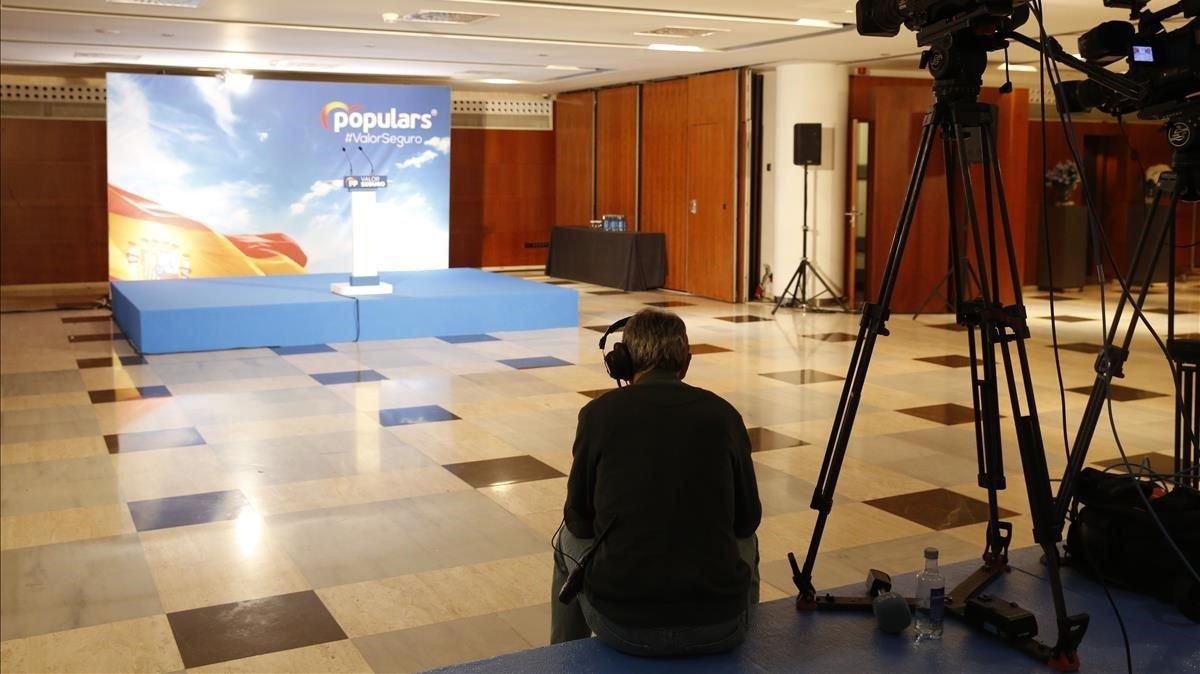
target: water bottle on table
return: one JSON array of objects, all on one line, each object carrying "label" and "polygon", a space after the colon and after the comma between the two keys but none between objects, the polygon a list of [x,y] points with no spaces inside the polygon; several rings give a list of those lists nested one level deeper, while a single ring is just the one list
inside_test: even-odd
[{"label": "water bottle on table", "polygon": [[915,625],[917,641],[942,639],[943,630],[945,581],[938,568],[938,549],[930,547],[924,550],[925,568],[917,577],[917,607]]}]

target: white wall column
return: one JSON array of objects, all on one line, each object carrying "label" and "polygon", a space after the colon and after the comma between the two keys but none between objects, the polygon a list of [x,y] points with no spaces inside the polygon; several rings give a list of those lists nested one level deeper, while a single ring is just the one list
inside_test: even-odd
[{"label": "white wall column", "polygon": [[[764,92],[765,122],[770,127],[764,136],[774,142],[764,143],[764,162],[772,168],[764,176],[764,193],[769,189],[772,198],[763,203],[762,261],[773,268],[772,294],[779,295],[801,260],[804,169],[793,164],[793,125],[797,123],[820,123],[823,129],[822,166],[809,167],[808,221],[810,229],[808,245],[809,258],[817,264],[840,293],[844,294],[846,218],[845,192],[847,171],[849,72],[847,66],[821,63],[779,64],[764,85],[774,91]],[[815,292],[810,282],[809,293]]]}]

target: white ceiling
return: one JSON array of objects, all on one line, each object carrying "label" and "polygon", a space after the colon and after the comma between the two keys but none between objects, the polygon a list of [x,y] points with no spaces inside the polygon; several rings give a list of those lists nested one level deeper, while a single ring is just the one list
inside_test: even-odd
[{"label": "white ceiling", "polygon": [[[7,64],[115,64],[145,67],[222,68],[434,78],[474,89],[489,88],[478,81],[495,77],[521,81],[506,88],[519,91],[554,92],[739,66],[794,61],[827,61],[860,64],[885,59],[895,63],[917,53],[913,34],[906,31],[891,39],[860,37],[854,31],[853,0],[611,0],[621,6],[571,0],[360,0],[339,3],[326,0],[201,0],[197,9],[168,8],[94,0],[21,0],[0,3],[0,62]],[[1073,50],[1073,35],[1103,20],[1125,18],[1125,12],[1103,8],[1102,0],[1046,0],[1047,26]],[[405,13],[426,9],[492,14],[497,16],[466,26],[383,22],[383,12]],[[713,36],[690,39],[645,37],[634,34],[666,26],[719,29]],[[680,43],[704,48],[700,54],[648,50],[651,43]],[[812,19],[844,24],[842,29],[795,26],[795,19]],[[1017,45],[1012,54],[1014,61],[1035,61],[1032,51]],[[550,69],[546,66],[570,66],[581,70]]]}]

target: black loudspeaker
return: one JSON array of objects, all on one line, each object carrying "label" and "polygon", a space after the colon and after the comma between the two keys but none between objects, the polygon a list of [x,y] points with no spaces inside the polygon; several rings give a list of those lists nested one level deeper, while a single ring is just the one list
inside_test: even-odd
[{"label": "black loudspeaker", "polygon": [[794,127],[794,155],[793,160],[795,165],[800,166],[806,165],[813,166],[821,164],[822,129],[820,123],[796,123]]}]

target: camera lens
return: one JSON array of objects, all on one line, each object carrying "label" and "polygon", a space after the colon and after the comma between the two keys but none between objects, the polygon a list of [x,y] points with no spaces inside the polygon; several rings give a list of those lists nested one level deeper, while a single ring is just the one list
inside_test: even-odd
[{"label": "camera lens", "polygon": [[856,27],[859,34],[864,36],[891,37],[897,35],[904,18],[898,8],[896,0],[856,0]]}]

